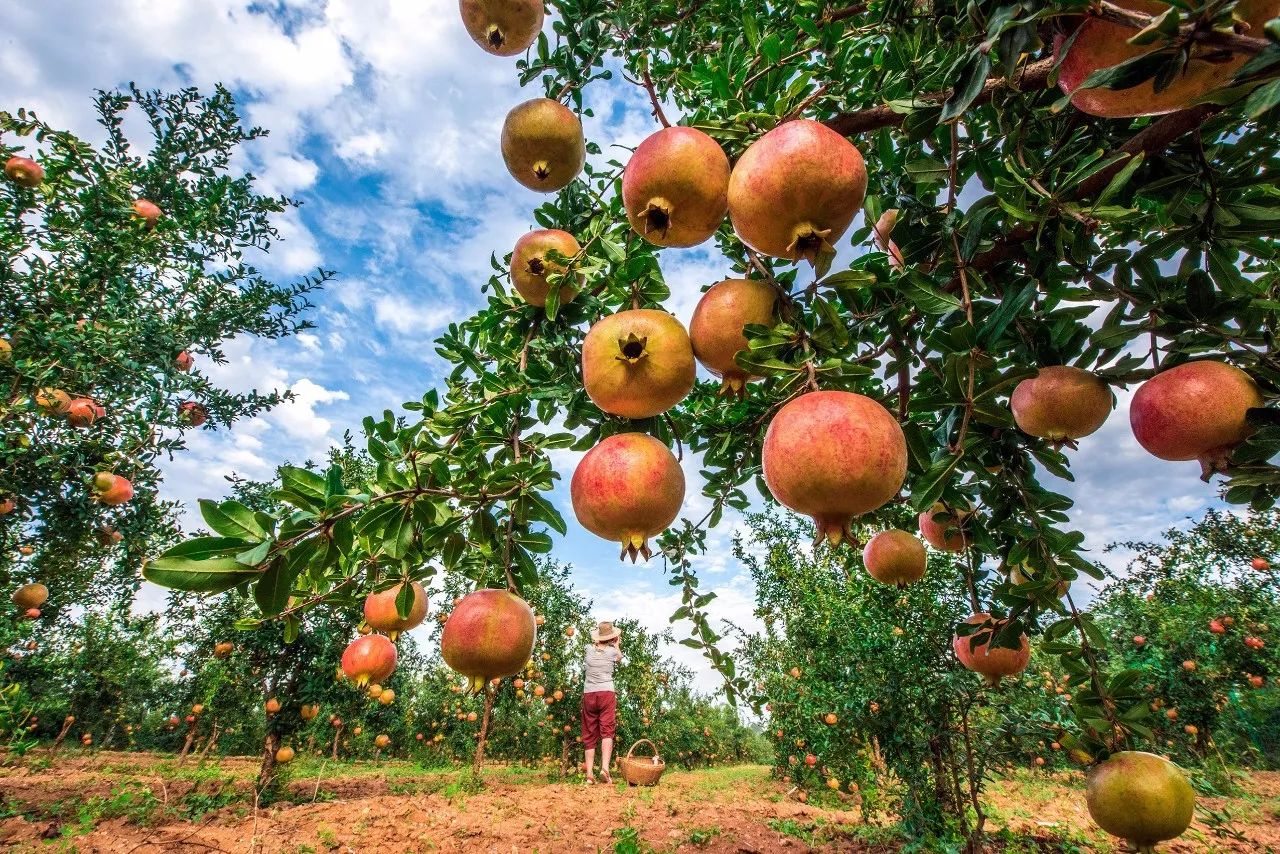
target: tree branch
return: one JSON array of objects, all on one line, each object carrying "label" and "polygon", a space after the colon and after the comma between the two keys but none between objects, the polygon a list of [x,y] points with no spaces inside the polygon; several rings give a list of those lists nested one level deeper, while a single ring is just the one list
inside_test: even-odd
[{"label": "tree branch", "polygon": [[[1252,55],[1260,52],[1268,46],[1268,40],[1244,35],[1233,32],[1229,33],[1203,27],[1197,24],[1184,24],[1179,29],[1179,37],[1206,45],[1220,48],[1234,52]],[[1089,11],[1090,16],[1135,29],[1142,30],[1150,26],[1157,18],[1121,7],[1105,0],[1101,0],[1094,9]]]}]

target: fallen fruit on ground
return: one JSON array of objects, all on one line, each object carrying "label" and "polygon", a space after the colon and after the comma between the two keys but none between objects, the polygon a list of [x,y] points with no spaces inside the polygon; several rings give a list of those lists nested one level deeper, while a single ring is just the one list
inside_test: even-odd
[{"label": "fallen fruit on ground", "polygon": [[595,535],[622,544],[622,557],[630,557],[633,563],[639,554],[647,560],[651,555],[648,539],[666,529],[677,517],[685,495],[685,477],[679,463],[666,445],[651,436],[641,433],[623,433],[604,439],[587,453],[578,464],[571,481],[571,500],[575,515],[581,525]]},{"label": "fallen fruit on ground", "polygon": [[[813,391],[797,397],[778,410],[767,429],[761,453],[763,476],[772,494],[784,506],[813,518],[817,532],[815,542],[824,539],[833,546],[854,539],[849,527],[854,518],[882,506],[897,494],[905,479],[907,464],[906,442],[900,425],[879,402],[859,394],[841,391]],[[814,436],[823,436],[823,441],[815,443]]]},{"label": "fallen fruit on ground", "polygon": [[[565,273],[565,267],[559,262],[550,259],[549,254],[552,250],[570,260],[582,250],[573,234],[557,229],[538,229],[526,233],[518,239],[513,250],[510,272],[513,286],[526,302],[535,306],[545,306],[550,290],[547,275]],[[559,304],[564,305],[572,301],[576,294],[576,288],[571,284],[561,284],[558,294]]]},{"label": "fallen fruit on ground", "polygon": [[778,293],[768,282],[752,279],[727,279],[715,284],[704,293],[696,307],[689,326],[689,334],[693,352],[698,362],[722,380],[721,395],[745,396],[745,383],[756,378],[736,363],[734,356],[749,349],[749,344],[743,330],[746,325],[773,326]]},{"label": "fallen fruit on ground", "polygon": [[362,636],[351,642],[343,652],[341,664],[343,674],[358,686],[363,687],[371,681],[380,682],[386,679],[394,672],[397,660],[396,648],[390,639],[381,634],[370,634]]},{"label": "fallen fruit on ground", "polygon": [[664,311],[652,309],[631,309],[603,317],[590,328],[582,344],[582,375],[586,393],[600,409],[608,413],[634,419],[648,418],[663,413],[684,399],[693,387],[696,371],[690,338],[678,319]]},{"label": "fallen fruit on ground", "polygon": [[927,556],[924,546],[918,538],[907,532],[897,529],[890,529],[876,534],[866,544],[863,551],[863,561],[868,573],[877,581],[902,588],[923,578],[926,570]]},{"label": "fallen fruit on ground", "polygon": [[1065,444],[1074,448],[1075,441],[1093,433],[1105,422],[1115,403],[1109,386],[1093,373],[1070,366],[1050,366],[1041,368],[1036,376],[1022,381],[1016,386],[1011,397],[1011,409],[1017,426],[1027,434],[1045,439],[1057,446]]},{"label": "fallen fruit on ground", "polygon": [[1156,844],[1180,836],[1189,826],[1194,812],[1195,794],[1182,771],[1167,759],[1146,752],[1126,751],[1117,753],[1090,769],[1087,775],[1087,806],[1092,819],[1105,831],[1126,841],[1139,851],[1153,851]]},{"label": "fallen fruit on ground", "polygon": [[1261,391],[1251,377],[1240,369],[1222,362],[1205,360],[1185,363],[1158,373],[1139,387],[1130,405],[1130,418],[1133,435],[1144,449],[1158,458],[1172,461],[1199,460],[1205,481],[1215,472],[1225,470],[1233,449],[1254,432],[1246,420],[1247,409],[1263,406]]},{"label": "fallen fruit on ground", "polygon": [[956,634],[953,640],[953,648],[958,659],[965,668],[983,676],[988,685],[997,686],[1003,677],[1019,674],[1026,669],[1030,658],[1030,643],[1025,633],[1021,634],[1016,649],[994,645],[995,637],[1007,623],[1003,621],[993,621],[991,614],[983,612],[970,617],[966,622],[971,625],[992,624],[969,635]]},{"label": "fallen fruit on ground", "polygon": [[491,678],[512,676],[520,672],[532,654],[537,631],[533,611],[525,601],[507,590],[481,589],[465,596],[450,615],[444,626],[440,640],[442,656],[451,669],[467,678],[470,690],[479,693]]},{"label": "fallen fruit on ground", "polygon": [[749,146],[733,167],[728,191],[729,213],[735,231],[747,245],[766,255],[793,260],[806,260],[815,265],[835,254],[835,242],[841,238],[862,206],[867,186],[867,173],[860,151],[844,137],[819,122],[799,118],[774,128]]},{"label": "fallen fruit on ground", "polygon": [[518,105],[509,112],[502,129],[501,150],[507,169],[518,182],[531,190],[550,193],[564,188],[579,174],[585,161],[585,142],[580,121],[574,113],[558,101],[545,98],[536,98]]},{"label": "fallen fruit on ground", "polygon": [[460,0],[459,7],[464,26],[475,43],[490,54],[506,57],[517,55],[529,48],[537,38],[543,26],[544,12],[542,0]]},{"label": "fallen fruit on ground", "polygon": [[727,213],[730,164],[719,144],[704,132],[691,127],[673,126],[658,131],[647,138],[635,149],[624,170],[622,184],[623,204],[632,228],[652,244],[667,247],[691,247],[704,242],[714,234]]},{"label": "fallen fruit on ground", "polygon": [[373,593],[366,597],[363,607],[363,613],[366,623],[375,630],[385,633],[393,640],[402,632],[410,630],[421,624],[426,619],[428,608],[428,600],[423,586],[417,581],[408,582],[412,592],[407,615],[403,619],[399,616],[396,601],[403,591],[405,582],[380,592]]}]

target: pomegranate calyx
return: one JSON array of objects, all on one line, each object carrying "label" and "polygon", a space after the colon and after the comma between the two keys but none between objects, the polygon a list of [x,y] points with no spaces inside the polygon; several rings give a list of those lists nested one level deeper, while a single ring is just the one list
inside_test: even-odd
[{"label": "pomegranate calyx", "polygon": [[497,51],[505,44],[506,40],[499,27],[495,24],[491,24],[488,28],[486,38],[489,44]]},{"label": "pomegranate calyx", "polygon": [[621,561],[629,558],[633,564],[637,562],[637,556],[642,556],[646,562],[652,557],[652,552],[648,544],[647,539],[643,534],[626,534],[622,541]]},{"label": "pomegranate calyx", "polygon": [[794,255],[797,260],[805,260],[816,267],[820,258],[825,255],[835,255],[836,249],[829,239],[832,232],[830,228],[820,229],[808,222],[797,224],[792,233],[792,239],[787,248],[788,252]]},{"label": "pomegranate calyx", "polygon": [[647,336],[643,337],[638,336],[634,333],[629,333],[626,339],[618,338],[619,355],[615,358],[633,365],[647,355]]},{"label": "pomegranate calyx", "polygon": [[744,375],[733,375],[725,374],[722,379],[722,383],[717,393],[718,397],[731,397],[741,400],[746,398],[746,383],[747,377]]},{"label": "pomegranate calyx", "polygon": [[672,223],[672,205],[667,199],[660,197],[654,197],[648,201],[644,214],[645,228],[644,234],[656,233],[664,240]]},{"label": "pomegranate calyx", "polygon": [[1201,468],[1201,481],[1208,483],[1215,473],[1226,473],[1230,467],[1230,457],[1236,446],[1232,445],[1211,449],[1198,458]]},{"label": "pomegranate calyx", "polygon": [[546,180],[551,175],[551,169],[546,160],[535,161],[532,167],[532,170],[536,178],[540,181]]}]

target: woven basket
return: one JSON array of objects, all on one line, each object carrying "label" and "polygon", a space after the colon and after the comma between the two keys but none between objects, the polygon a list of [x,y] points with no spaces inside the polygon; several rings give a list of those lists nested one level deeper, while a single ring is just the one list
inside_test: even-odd
[{"label": "woven basket", "polygon": [[[627,754],[618,761],[623,777],[629,785],[653,786],[657,784],[665,769],[665,763],[657,754],[656,744],[647,739],[640,739],[633,744]],[[653,756],[634,756],[636,748],[646,742],[653,750]]]}]

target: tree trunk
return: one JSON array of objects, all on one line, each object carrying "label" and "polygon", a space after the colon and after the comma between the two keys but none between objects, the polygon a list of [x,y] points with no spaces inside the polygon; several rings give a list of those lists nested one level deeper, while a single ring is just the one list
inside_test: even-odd
[{"label": "tree trunk", "polygon": [[477,776],[480,774],[484,758],[484,753],[493,704],[495,697],[492,687],[486,684],[484,689],[485,693],[485,699],[482,720],[473,765],[473,774]]},{"label": "tree trunk", "polygon": [[188,754],[195,740],[198,720],[192,722],[189,726],[188,732],[185,739],[184,745],[180,752],[178,759],[178,766],[183,765]]},{"label": "tree trunk", "polygon": [[331,758],[335,761],[338,759],[338,754],[341,737],[344,724],[339,723],[335,728],[335,733],[332,748]]},{"label": "tree trunk", "polygon": [[571,750],[571,739],[567,733],[562,737],[561,768],[562,776],[566,776],[574,770],[573,756]]},{"label": "tree trunk", "polygon": [[257,789],[259,793],[265,790],[271,781],[273,776],[276,763],[275,757],[279,742],[279,735],[275,732],[270,732],[265,739],[261,767],[258,779]]},{"label": "tree trunk", "polygon": [[74,718],[68,717],[64,722],[59,733],[51,747],[49,753],[49,758],[53,759],[56,755],[61,745],[69,731],[74,724]]},{"label": "tree trunk", "polygon": [[206,756],[213,748],[216,744],[220,732],[216,717],[211,726],[211,733],[198,755],[197,761],[203,763]]}]

